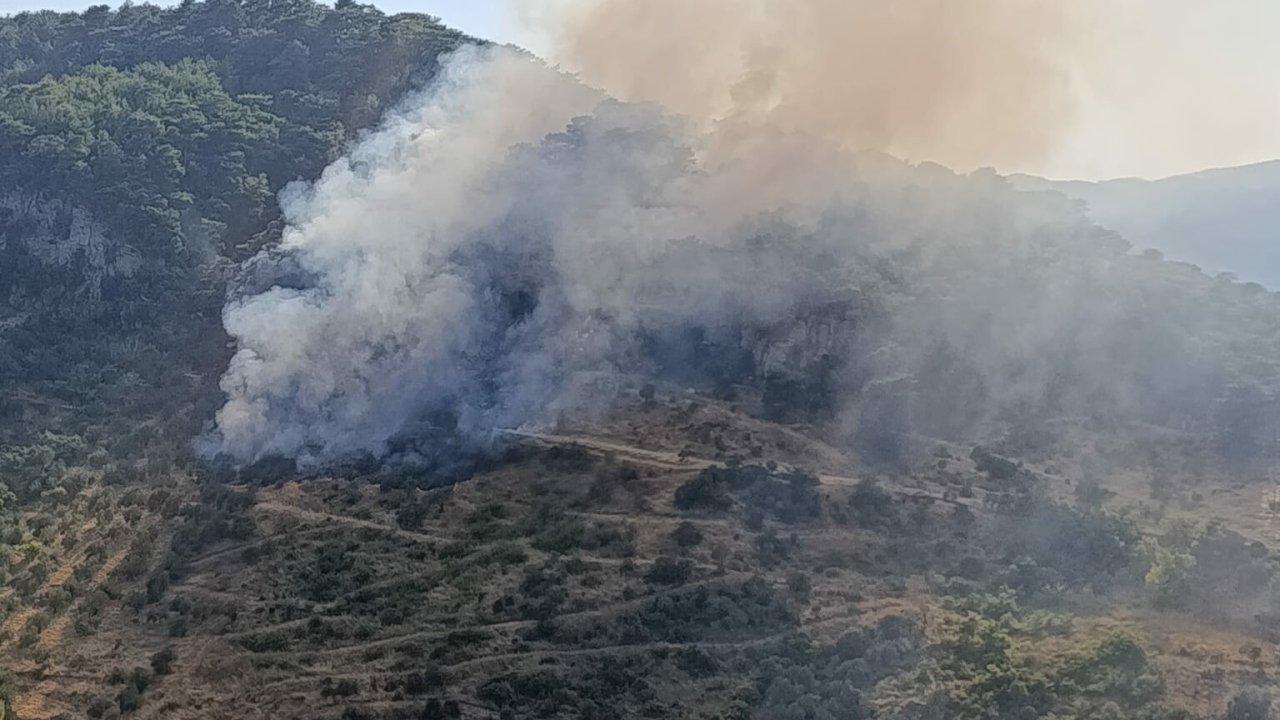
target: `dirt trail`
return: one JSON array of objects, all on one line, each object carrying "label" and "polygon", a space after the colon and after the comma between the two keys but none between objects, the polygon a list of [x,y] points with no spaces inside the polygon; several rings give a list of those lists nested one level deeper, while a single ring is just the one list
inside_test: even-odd
[{"label": "dirt trail", "polygon": [[41,633],[38,642],[38,647],[46,650],[61,646],[65,636],[66,629],[70,622],[74,610],[79,603],[77,602],[65,612],[55,617]]},{"label": "dirt trail", "polygon": [[[14,698],[13,705],[16,716],[25,720],[41,720],[59,715],[66,709],[50,707],[49,696],[58,689],[58,683],[45,679],[36,686]],[[66,630],[76,609],[88,593],[85,593],[51,621],[41,632],[36,646],[46,651],[64,646]],[[123,561],[128,553],[128,547],[123,547],[111,555],[95,573],[91,581],[90,592],[105,583],[109,576]],[[35,612],[34,608],[23,610],[10,617],[5,624],[4,631],[21,632]],[[79,563],[67,562],[50,579],[45,587],[55,587],[66,582]],[[72,568],[64,573],[62,568]]]},{"label": "dirt trail", "polygon": [[[583,435],[557,435],[508,430],[506,434],[527,438],[553,445],[575,445],[600,453],[623,457],[634,462],[669,470],[699,470],[723,465],[723,463],[707,459],[681,455],[673,452],[652,450],[628,445],[617,440]],[[885,490],[910,499],[941,502],[958,506],[972,507],[978,505],[976,501],[953,498],[924,491],[885,485]],[[829,474],[818,474],[817,478],[824,486],[853,487],[864,481],[859,478]]]},{"label": "dirt trail", "polygon": [[[693,647],[709,650],[754,647],[780,642],[794,635],[789,631],[738,641],[699,641],[680,643],[658,641],[654,642],[611,645],[586,648],[533,650],[485,655],[442,666],[444,670],[455,671],[483,664],[517,661],[540,660],[553,657],[557,658],[605,656],[627,653],[641,653],[659,650],[677,650]],[[264,687],[277,694],[286,694],[298,687],[305,688],[320,680],[362,679],[368,676],[366,672],[357,671],[344,673],[320,673],[273,682]]]},{"label": "dirt trail", "polygon": [[16,637],[25,627],[27,623],[35,613],[35,608],[24,608],[16,611],[7,617],[2,626],[0,626],[0,632],[12,639]]},{"label": "dirt trail", "polygon": [[[190,559],[187,564],[192,568],[197,568],[233,554],[241,553],[250,548],[261,549],[270,546],[273,542],[283,539],[300,539],[309,537],[314,534],[320,534],[328,531],[324,526],[300,530],[289,530],[261,535],[254,542],[232,542],[227,546]],[[286,503],[273,503],[281,506]]]},{"label": "dirt trail", "polygon": [[608,440],[596,437],[579,435],[559,435],[527,432],[514,430],[504,430],[504,434],[531,439],[551,445],[577,445],[599,453],[615,455],[638,463],[669,470],[698,470],[723,464],[717,461],[678,454],[673,452],[645,449],[622,443],[615,440]]},{"label": "dirt trail", "polygon": [[109,577],[120,565],[127,556],[130,548],[126,546],[111,555],[95,573],[92,579],[92,585],[96,587],[106,582]]},{"label": "dirt trail", "polygon": [[[46,588],[60,587],[68,582],[76,570],[88,560],[88,551],[82,550],[74,556],[66,558],[46,581]],[[88,537],[97,527],[97,520],[92,518],[74,531],[79,537]],[[91,494],[87,493],[81,497]]]},{"label": "dirt trail", "polygon": [[47,580],[45,588],[48,589],[64,586],[69,581],[76,570],[83,562],[85,558],[82,556],[62,563]]},{"label": "dirt trail", "polygon": [[494,662],[517,660],[541,659],[551,657],[571,657],[620,654],[626,652],[644,652],[658,650],[679,650],[692,647],[708,650],[731,648],[736,649],[759,646],[782,641],[794,635],[791,631],[740,641],[675,643],[669,642],[655,642],[605,646],[590,648],[538,650],[498,654],[479,657],[442,667],[449,670],[454,670]]},{"label": "dirt trail", "polygon": [[[537,624],[535,620],[524,619],[454,626],[447,629],[433,629],[388,636],[364,642],[307,651],[309,655],[321,657],[360,652],[377,647],[389,647],[409,640],[440,639],[461,631],[481,631],[491,633],[532,627]],[[674,587],[594,608],[560,614],[557,619],[563,621],[605,616],[631,608],[637,608],[658,598],[682,593],[698,587],[744,580],[751,577],[752,573],[740,571],[729,571]],[[308,620],[303,619],[226,634],[222,639],[231,641],[235,639],[286,628],[303,626]],[[292,651],[256,653],[255,657],[268,658],[291,656],[297,654]],[[270,684],[273,687],[288,680]]]},{"label": "dirt trail", "polygon": [[[76,570],[86,559],[86,555],[82,554],[74,558],[65,558],[48,577],[36,596],[45,591],[65,585],[69,581]],[[36,613],[36,608],[26,608],[15,612],[6,619],[0,631],[9,637],[14,638],[24,630],[31,617]]]},{"label": "dirt trail", "polygon": [[53,716],[53,712],[48,708],[45,700],[46,694],[42,692],[34,692],[32,693],[18,696],[13,699],[12,708],[14,716],[22,720],[42,720]]},{"label": "dirt trail", "polygon": [[[723,466],[724,462],[684,455],[668,451],[660,451],[636,447],[616,440],[582,435],[559,435],[514,431],[503,431],[507,434],[531,439],[552,445],[577,445],[592,451],[619,456],[635,462],[665,469],[678,470],[699,470],[711,467]],[[817,476],[822,483],[837,485],[855,485],[861,481],[856,478],[826,474]]]},{"label": "dirt trail", "polygon": [[641,513],[620,511],[612,512],[566,511],[566,515],[599,522],[626,523],[661,523],[667,525],[676,525],[687,523],[694,525],[708,527],[736,527],[736,520],[726,517],[704,517],[648,512]]},{"label": "dirt trail", "polygon": [[48,650],[61,646],[65,638],[65,632],[76,610],[82,602],[92,591],[105,583],[109,577],[128,555],[130,549],[126,546],[113,553],[94,574],[89,591],[81,594],[69,607],[53,619],[50,623],[42,632],[39,639],[39,647]]},{"label": "dirt trail", "polygon": [[372,521],[345,516],[309,510],[285,503],[273,501],[256,503],[254,510],[271,512],[288,515],[321,524],[334,523],[369,529],[393,535],[397,537],[419,543],[454,543],[455,538],[418,531],[409,531],[396,527]]}]

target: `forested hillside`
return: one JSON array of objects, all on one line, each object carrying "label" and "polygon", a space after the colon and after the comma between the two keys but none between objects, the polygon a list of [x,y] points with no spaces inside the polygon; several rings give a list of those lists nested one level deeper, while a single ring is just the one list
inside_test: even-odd
[{"label": "forested hillside", "polygon": [[[106,418],[165,419],[152,429],[180,447],[203,422],[190,404],[213,387],[226,358],[219,320],[225,285],[238,263],[279,238],[281,223],[276,194],[290,181],[315,177],[362,129],[370,126],[410,88],[430,80],[440,56],[468,39],[425,15],[387,16],[372,7],[341,1],[333,8],[308,0],[211,0],[162,9],[151,5],[99,6],[82,13],[26,13],[0,19],[0,382],[15,389],[2,400],[7,418],[0,437],[27,442],[41,429],[81,430]],[[117,425],[109,437],[98,435],[98,443],[121,444]]]},{"label": "forested hillside", "polygon": [[1272,289],[1280,287],[1280,160],[1249,165],[1214,169],[1151,181],[1134,178],[1098,182],[1052,181],[1025,175],[1010,176],[1010,181],[1019,188],[1056,190],[1087,203],[1091,215],[1098,222],[1120,232],[1137,245],[1158,249],[1172,259],[1195,263],[1211,273],[1229,272],[1246,282],[1258,282]]}]

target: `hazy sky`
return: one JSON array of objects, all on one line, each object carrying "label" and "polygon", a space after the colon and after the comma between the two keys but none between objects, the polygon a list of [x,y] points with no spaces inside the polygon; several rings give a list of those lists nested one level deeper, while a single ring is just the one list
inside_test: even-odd
[{"label": "hazy sky", "polygon": [[[1060,8],[1093,8],[1081,14],[1092,25],[1053,51],[1068,48],[1059,65],[1071,82],[1070,123],[1054,130],[1053,151],[1022,162],[1005,162],[1002,171],[1023,171],[1059,178],[1157,177],[1217,166],[1227,166],[1280,158],[1280,40],[1280,0],[1024,0]],[[373,0],[383,10],[424,12],[442,17],[449,24],[481,37],[527,45],[629,99],[626,89],[608,85],[609,75],[593,77],[592,68],[574,64],[609,64],[609,38],[604,41],[605,57],[575,57],[548,40],[548,28],[564,21],[565,13],[557,13],[555,23],[532,23],[528,17],[552,7],[634,2],[639,14],[652,5],[649,0]],[[611,28],[622,40],[639,46],[641,63],[670,65],[671,53],[645,49],[646,27]],[[0,14],[40,8],[80,9],[96,3],[91,0],[0,0]],[[714,0],[682,0],[673,5],[677,10],[650,18],[659,28],[677,24],[681,15],[696,25],[697,9]],[[742,0],[742,9],[783,0]],[[691,43],[704,36],[703,29],[689,27]],[[932,160],[927,143],[914,160]],[[892,68],[896,57],[885,57],[885,68]],[[662,86],[662,75],[648,80]],[[1064,38],[1045,38],[1046,46]],[[984,78],[969,81],[981,88]],[[734,54],[734,47],[715,51]],[[958,3],[987,0],[949,0]]]},{"label": "hazy sky", "polygon": [[[506,6],[505,0],[377,0],[373,3],[388,12],[423,12],[441,17],[449,24],[474,34],[492,37],[509,29],[509,24],[503,22]],[[40,9],[81,10],[95,4],[117,5],[119,0],[14,0],[0,0],[0,14]],[[151,0],[152,4],[169,5],[174,4],[175,0]]]}]

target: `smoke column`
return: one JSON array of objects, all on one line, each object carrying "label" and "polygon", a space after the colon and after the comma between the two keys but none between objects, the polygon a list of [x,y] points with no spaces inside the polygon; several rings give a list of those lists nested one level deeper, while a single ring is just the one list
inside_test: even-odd
[{"label": "smoke column", "polygon": [[537,19],[561,63],[623,100],[653,101],[690,116],[766,125],[816,135],[855,150],[881,150],[905,159],[935,161],[964,171],[988,164],[1003,168],[1043,161],[1075,124],[1077,88],[1072,83],[1078,59],[1093,37],[1092,2],[1062,3],[1025,0],[651,0],[587,0],[550,7]]},{"label": "smoke column", "polygon": [[877,148],[914,161],[933,160],[964,171],[980,166],[1060,178],[1101,179],[1130,176],[1159,177],[1280,157],[1280,49],[1271,30],[1280,23],[1280,5],[1266,0],[1080,0],[1072,3],[1049,0],[644,0],[510,0],[523,35],[555,61],[621,99],[659,101],[680,112],[709,117],[767,117],[858,149]]},{"label": "smoke column", "polygon": [[[1038,4],[995,2],[1009,14],[960,13],[951,3],[820,3],[809,0],[784,19],[768,1],[725,19],[748,52],[729,65],[656,35],[650,59],[689,64],[689,83],[645,84],[676,66],[628,76],[623,95],[656,95],[688,115],[653,104],[621,102],[512,48],[467,48],[444,60],[440,76],[312,184],[292,187],[281,198],[289,224],[280,248],[253,261],[223,317],[238,350],[220,385],[227,399],[201,449],[248,462],[273,453],[321,464],[356,454],[396,452],[395,436],[429,425],[481,443],[494,429],[543,420],[607,398],[614,378],[668,376],[683,382],[754,382],[779,374],[800,379],[840,428],[872,427],[887,417],[925,417],[928,432],[978,434],[1017,422],[1026,409],[1170,416],[1208,405],[1196,384],[1215,369],[1215,356],[1201,352],[1191,364],[1180,329],[1197,322],[1198,305],[1136,286],[1126,242],[1089,224],[1078,207],[1059,196],[1018,194],[990,171],[963,176],[936,165],[913,166],[857,147],[905,151],[936,136],[957,138],[951,159],[1038,152],[1051,121],[1038,115],[1062,101],[1060,69],[1022,35],[1058,18]],[[580,26],[627,21],[635,4],[583,16]],[[839,51],[841,23],[822,28],[821,12],[844,23],[863,46]],[[604,48],[580,43],[574,52],[612,68]],[[623,66],[643,62],[624,41],[615,49]],[[945,25],[975,28],[963,47]],[[873,65],[894,58],[908,64],[885,75]],[[770,19],[782,23],[781,36],[757,37]],[[853,23],[852,9],[879,22],[875,29]],[[785,45],[811,35],[817,39],[804,49]],[[607,26],[579,36],[611,37]],[[741,74],[726,96],[715,90]],[[820,72],[829,51],[835,73]]]},{"label": "smoke column", "polygon": [[517,143],[538,140],[599,100],[596,94],[511,51],[488,51],[471,48],[454,55],[430,89],[410,100],[346,158],[329,167],[315,184],[288,188],[281,200],[289,222],[281,252],[318,280],[306,289],[274,288],[230,302],[224,313],[225,326],[240,346],[221,384],[229,400],[217,415],[217,432],[209,449],[252,460],[266,453],[324,457],[380,448],[384,441],[433,399],[466,389],[466,351],[477,343],[478,323],[486,299],[457,266],[456,254],[515,200],[490,191],[491,171]]}]

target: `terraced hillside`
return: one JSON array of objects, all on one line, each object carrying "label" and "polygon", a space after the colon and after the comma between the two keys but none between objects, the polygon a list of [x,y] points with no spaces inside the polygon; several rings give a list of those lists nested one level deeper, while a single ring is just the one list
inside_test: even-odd
[{"label": "terraced hillside", "polygon": [[[1270,549],[1227,530],[1179,523],[1180,506],[1202,517],[1217,507],[1212,488],[1130,503],[1124,489],[1072,483],[1068,457],[1021,464],[988,450],[933,443],[928,461],[915,471],[877,473],[804,431],[752,420],[727,403],[678,394],[655,400],[634,400],[609,419],[548,434],[513,433],[487,471],[457,486],[423,489],[413,475],[385,472],[288,479],[174,477],[164,486],[85,485],[49,525],[39,510],[24,517],[31,539],[10,556],[3,651],[18,717],[265,718],[568,717],[845,717],[848,712],[875,717],[982,717],[983,707],[1022,707],[1073,717],[1211,717],[1221,713],[1240,687],[1273,679],[1280,659],[1264,606],[1270,602]],[[1255,589],[1257,608],[1198,604],[1193,586],[1205,583]],[[1192,558],[1174,603],[1158,575],[1162,554],[1182,551]],[[1271,527],[1262,498],[1238,519],[1245,530]]]}]

